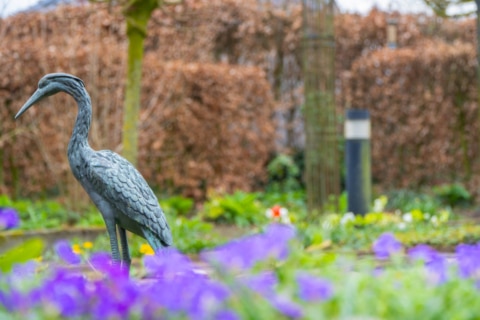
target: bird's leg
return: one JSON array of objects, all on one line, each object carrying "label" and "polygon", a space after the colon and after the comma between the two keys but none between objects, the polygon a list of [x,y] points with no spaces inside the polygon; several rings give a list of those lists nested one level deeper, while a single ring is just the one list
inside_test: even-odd
[{"label": "bird's leg", "polygon": [[107,231],[109,235],[112,254],[112,259],[114,263],[120,263],[121,261],[120,254],[118,246],[118,242],[117,238],[116,227],[114,220],[109,220],[105,219],[106,227],[107,227]]},{"label": "bird's leg", "polygon": [[123,228],[119,226],[119,228],[118,226],[120,238],[122,249],[122,258],[123,264],[124,262],[128,271],[130,269],[131,261],[126,234],[126,230]]},{"label": "bird's leg", "polygon": [[101,213],[105,223],[110,240],[111,249],[113,262],[120,265],[121,259],[118,244],[116,226],[114,210],[110,203],[107,201],[97,193],[93,191],[91,186],[88,183],[87,186],[83,186]]}]

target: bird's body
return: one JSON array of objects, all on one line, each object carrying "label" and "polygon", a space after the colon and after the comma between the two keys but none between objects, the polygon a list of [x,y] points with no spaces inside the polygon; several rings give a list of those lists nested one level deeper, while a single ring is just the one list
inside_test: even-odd
[{"label": "bird's body", "polygon": [[[122,260],[130,266],[130,258],[126,236],[126,230],[145,238],[155,251],[173,244],[170,228],[156,197],[138,170],[124,158],[109,150],[95,151],[88,145],[88,135],[92,114],[90,98],[81,79],[68,74],[58,73],[45,75],[39,82],[37,90],[17,114],[16,119],[31,106],[43,98],[61,91],[71,95],[76,101],[78,105],[78,113],[71,139],[69,143],[67,152],[70,165],[73,174],[88,194],[103,216],[110,239],[113,260],[118,261]],[[120,237],[122,249],[121,257],[117,239],[117,226]]]}]

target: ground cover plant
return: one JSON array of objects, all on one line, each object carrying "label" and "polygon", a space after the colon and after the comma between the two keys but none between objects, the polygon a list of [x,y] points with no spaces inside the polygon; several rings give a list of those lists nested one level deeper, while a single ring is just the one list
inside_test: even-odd
[{"label": "ground cover plant", "polygon": [[[331,213],[314,220],[306,216],[303,192],[275,193],[238,193],[231,195],[212,194],[204,208],[199,210],[192,201],[181,197],[165,198],[162,203],[170,221],[177,248],[155,254],[142,238],[132,237],[132,254],[135,258],[130,277],[110,262],[108,238],[100,237],[93,242],[75,239],[57,241],[50,249],[42,239],[32,239],[2,254],[0,261],[0,318],[42,318],[56,319],[67,318],[121,319],[132,318],[201,319],[256,319],[260,318],[321,319],[360,317],[398,319],[416,318],[429,319],[476,319],[478,311],[467,307],[480,303],[480,227],[458,217],[451,199],[465,200],[466,196],[458,187],[435,190],[442,196],[398,192],[377,198],[370,213],[360,217],[349,213]],[[43,209],[42,218],[48,218],[49,210],[61,217],[64,207],[47,202],[16,201],[3,197],[0,212],[0,227],[8,230],[1,235],[16,232],[31,216],[28,211]],[[195,212],[207,213],[206,207],[221,214],[220,226],[233,226],[242,231],[234,235],[229,228],[226,236],[214,235],[218,225],[205,221]],[[239,220],[244,228],[234,226]],[[26,231],[33,226],[26,222]],[[288,220],[283,220],[282,214],[288,215]],[[242,205],[249,209],[242,213]]]},{"label": "ground cover plant", "polygon": [[[383,232],[391,232],[407,246],[426,243],[444,251],[451,251],[458,243],[474,243],[480,240],[480,228],[473,220],[465,219],[461,214],[455,213],[458,209],[465,210],[463,206],[466,201],[471,201],[471,196],[459,185],[445,185],[430,191],[418,192],[407,190],[393,191],[384,196],[379,196],[374,202],[371,212],[363,216],[355,216],[351,213],[346,212],[346,193],[341,196],[336,210],[342,213],[334,213],[335,208],[331,209],[331,213],[313,217],[307,214],[304,191],[300,190],[285,192],[263,192],[249,193],[237,191],[233,194],[210,193],[203,205],[193,203],[191,199],[179,196],[160,196],[160,203],[170,223],[176,242],[176,248],[185,253],[197,253],[204,249],[213,247],[222,243],[233,237],[254,232],[271,222],[281,222],[280,218],[266,214],[270,209],[279,206],[286,211],[287,216],[283,221],[295,225],[305,247],[319,247],[330,250],[354,250],[369,251],[370,243]],[[19,226],[10,233],[21,234],[25,231],[66,229],[73,231],[77,228],[104,228],[104,223],[101,216],[93,206],[86,206],[83,212],[73,211],[55,201],[49,200],[40,200],[36,201],[21,199],[15,201],[4,195],[0,197],[0,207],[14,208],[20,214]],[[132,255],[139,258],[142,254],[139,249],[146,243],[140,238],[131,235],[129,241],[133,241]],[[93,240],[95,250],[109,250],[109,240],[100,233],[97,240]],[[74,243],[80,244],[86,240],[74,239]]]},{"label": "ground cover plant", "polygon": [[[4,318],[47,318],[52,319],[89,317],[95,319],[157,318],[178,319],[256,319],[260,318],[321,319],[342,318],[356,316],[395,319],[417,318],[428,319],[475,319],[478,310],[464,306],[474,306],[480,302],[478,273],[480,269],[480,245],[458,245],[453,257],[448,257],[425,245],[420,245],[406,250],[391,233],[384,233],[370,245],[375,256],[362,257],[324,252],[313,254],[302,249],[296,229],[291,225],[270,224],[262,232],[234,240],[200,254],[201,265],[174,249],[151,255],[145,255],[142,262],[147,278],[128,277],[124,271],[111,263],[109,254],[97,252],[86,258],[75,253],[67,241],[56,242],[55,251],[62,263],[57,260],[45,264],[34,261],[19,265],[1,275],[0,294],[0,315]],[[83,261],[89,266],[89,273],[74,267]]]}]

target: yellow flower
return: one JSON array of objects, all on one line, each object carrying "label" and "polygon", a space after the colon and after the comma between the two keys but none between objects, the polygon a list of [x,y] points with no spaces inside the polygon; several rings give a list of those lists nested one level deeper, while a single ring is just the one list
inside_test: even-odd
[{"label": "yellow flower", "polygon": [[91,249],[93,247],[93,243],[89,241],[83,243],[83,248],[87,249]]},{"label": "yellow flower", "polygon": [[144,254],[145,255],[154,255],[154,251],[149,244],[142,244],[140,247],[140,253]]},{"label": "yellow flower", "polygon": [[75,244],[73,244],[72,247],[72,251],[76,254],[81,254],[83,252],[80,246],[81,245]]},{"label": "yellow flower", "polygon": [[38,262],[42,262],[43,258],[43,256],[38,256],[40,257],[34,258],[34,261]]}]

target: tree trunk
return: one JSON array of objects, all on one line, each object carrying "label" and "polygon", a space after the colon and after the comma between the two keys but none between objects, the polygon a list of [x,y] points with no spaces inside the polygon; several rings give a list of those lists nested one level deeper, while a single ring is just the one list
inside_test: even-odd
[{"label": "tree trunk", "polygon": [[[477,44],[476,48],[477,68],[476,72],[477,76],[477,98],[478,118],[479,124],[480,122],[480,0],[475,0],[477,12],[477,17],[476,22],[477,20],[476,29],[476,34]],[[477,169],[480,168],[480,159],[477,155],[477,162],[476,160],[477,168]],[[480,150],[480,146],[476,146],[479,147]],[[471,174],[470,177],[468,178],[471,178]]]},{"label": "tree trunk", "polygon": [[124,110],[123,133],[122,144],[123,142],[123,156],[135,166],[137,162],[138,150],[138,123],[140,108],[141,77],[142,73],[142,66],[144,51],[144,43],[147,33],[147,25],[153,11],[160,5],[156,0],[138,0],[129,3],[124,12],[127,24],[128,49],[127,72]]},{"label": "tree trunk", "polygon": [[306,170],[305,176],[308,210],[312,213],[319,213],[336,209],[340,186],[340,168],[339,164],[337,123],[334,100],[335,78],[334,57],[335,53],[334,44],[334,0],[303,0],[304,26],[304,85],[305,105],[304,112],[306,136],[305,159]]}]

